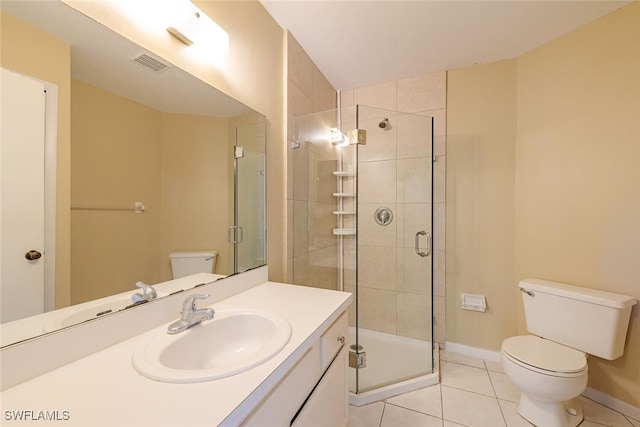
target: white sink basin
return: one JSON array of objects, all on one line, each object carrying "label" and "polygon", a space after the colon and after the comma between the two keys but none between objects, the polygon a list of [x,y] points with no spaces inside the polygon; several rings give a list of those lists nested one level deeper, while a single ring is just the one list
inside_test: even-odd
[{"label": "white sink basin", "polygon": [[285,319],[263,311],[243,309],[217,310],[213,320],[207,320],[175,335],[168,334],[164,328],[155,332],[135,350],[132,360],[134,368],[145,377],[163,382],[184,383],[209,381],[238,374],[261,364],[273,357],[288,343],[291,335],[291,326]]}]

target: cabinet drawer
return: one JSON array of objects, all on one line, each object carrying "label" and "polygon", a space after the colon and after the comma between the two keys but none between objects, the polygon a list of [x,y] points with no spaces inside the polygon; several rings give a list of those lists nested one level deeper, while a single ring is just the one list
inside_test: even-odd
[{"label": "cabinet drawer", "polygon": [[348,321],[347,313],[345,312],[336,320],[320,338],[320,360],[322,371],[330,364],[334,357],[346,342],[346,338]]}]

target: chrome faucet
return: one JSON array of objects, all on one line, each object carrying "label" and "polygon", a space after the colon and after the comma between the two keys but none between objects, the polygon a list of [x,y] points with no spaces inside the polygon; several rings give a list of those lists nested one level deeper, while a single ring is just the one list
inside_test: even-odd
[{"label": "chrome faucet", "polygon": [[182,305],[181,318],[169,325],[167,332],[169,334],[176,334],[204,321],[213,319],[214,315],[214,311],[212,308],[196,309],[196,299],[205,299],[209,297],[209,294],[196,294],[190,296],[185,299]]},{"label": "chrome faucet", "polygon": [[136,282],[136,286],[143,291],[140,293],[136,293],[132,296],[132,300],[134,303],[142,301],[150,301],[157,298],[157,293],[155,289],[151,286],[140,281]]}]

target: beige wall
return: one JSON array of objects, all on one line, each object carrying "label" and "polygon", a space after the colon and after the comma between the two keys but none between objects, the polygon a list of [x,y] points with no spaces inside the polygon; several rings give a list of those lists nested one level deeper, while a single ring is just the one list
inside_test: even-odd
[{"label": "beige wall", "polygon": [[[448,175],[447,202],[455,208],[456,215],[448,215],[447,228],[457,234],[448,238],[447,276],[457,279],[449,282],[447,294],[455,297],[467,289],[468,277],[477,291],[488,295],[489,313],[483,314],[463,313],[451,302],[448,315],[448,340],[498,351],[501,340],[512,334],[525,332],[520,297],[515,289],[518,280],[532,276],[632,295],[640,297],[640,100],[640,2],[634,3],[518,58],[515,72],[516,86],[513,90],[514,60],[450,71],[448,111],[449,164],[455,169]],[[613,362],[589,357],[589,386],[640,408],[640,308],[636,306],[633,312],[624,356]],[[470,183],[478,180],[478,187],[467,186],[466,190],[476,203],[456,194],[464,182]],[[455,134],[470,134],[471,153],[458,147],[466,142]],[[499,215],[505,226],[501,229],[492,214]],[[463,213],[460,203],[464,203],[475,210]],[[484,194],[486,205],[495,204],[499,209],[479,205]],[[494,234],[485,233],[482,228],[495,230]],[[509,233],[516,233],[511,244]],[[512,247],[516,257],[509,256]],[[513,307],[519,307],[516,318]],[[516,139],[512,137],[517,124]]]},{"label": "beige wall", "polygon": [[229,52],[219,64],[213,66],[209,60],[199,61],[189,57],[187,47],[170,37],[165,32],[157,37],[147,33],[121,16],[109,2],[88,2],[80,0],[64,0],[62,1],[167,60],[263,114],[267,117],[267,219],[268,241],[267,253],[270,280],[284,281],[286,256],[285,234],[286,230],[285,148],[283,84],[284,68],[284,32],[258,1],[196,1],[199,7],[229,34],[230,42]]},{"label": "beige wall", "polygon": [[[71,304],[78,303],[134,289],[136,281],[160,283],[161,157],[161,113],[151,108],[79,81],[73,79],[72,86],[71,213]],[[79,208],[133,208],[135,200],[145,204],[145,212],[141,214],[119,211],[83,210]]]},{"label": "beige wall", "polygon": [[69,212],[70,194],[70,50],[69,44],[6,14],[0,14],[1,37],[0,38],[0,66],[58,85],[58,116],[56,196],[56,219],[55,308],[68,306],[70,298],[70,242],[69,238],[70,216]]},{"label": "beige wall", "polygon": [[[640,297],[640,1],[622,9],[518,58],[518,138],[516,188],[516,278],[538,277]],[[589,385],[640,408],[640,305],[634,309],[624,356],[612,363],[592,356],[589,360]]]},{"label": "beige wall", "polygon": [[[514,284],[515,186],[516,110],[516,60],[508,60],[464,69],[449,71],[447,98],[447,201],[446,242],[447,306],[447,341],[473,346],[498,350],[504,338],[517,333],[515,301],[519,294]],[[462,310],[460,292],[486,295],[488,306],[486,313]]]}]

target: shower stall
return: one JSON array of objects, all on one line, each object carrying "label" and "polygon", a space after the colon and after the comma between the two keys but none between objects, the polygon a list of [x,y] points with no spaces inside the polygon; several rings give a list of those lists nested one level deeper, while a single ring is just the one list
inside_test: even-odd
[{"label": "shower stall", "polygon": [[289,190],[290,272],[294,284],[353,292],[354,300],[349,313],[349,380],[350,404],[361,405],[438,382],[437,355],[433,340],[432,242],[433,172],[433,118],[358,105],[352,107],[326,111],[296,117],[289,162],[292,166]]}]

